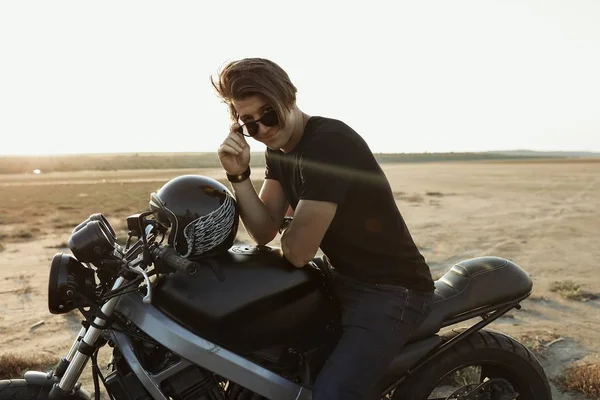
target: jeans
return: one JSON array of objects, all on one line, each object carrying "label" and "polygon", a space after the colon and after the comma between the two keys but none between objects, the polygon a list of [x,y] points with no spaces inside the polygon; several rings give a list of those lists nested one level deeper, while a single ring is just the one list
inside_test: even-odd
[{"label": "jeans", "polygon": [[379,399],[379,394],[375,393],[377,383],[382,378],[392,361],[405,345],[411,333],[425,318],[430,313],[433,300],[433,292],[420,292],[400,286],[381,284],[367,284],[334,272],[334,288],[341,303],[342,311],[342,334],[338,343],[316,379],[312,400],[364,400]]}]

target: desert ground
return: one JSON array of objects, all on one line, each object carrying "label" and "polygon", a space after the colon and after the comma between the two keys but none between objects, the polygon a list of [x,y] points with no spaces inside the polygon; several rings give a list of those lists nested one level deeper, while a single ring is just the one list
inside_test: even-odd
[{"label": "desert ground", "polygon": [[[552,382],[554,399],[584,399],[583,394],[564,391],[558,382],[568,366],[600,363],[600,245],[600,161],[555,160],[551,161],[410,163],[384,164],[383,168],[390,181],[400,209],[414,238],[427,260],[435,277],[439,277],[458,261],[478,256],[495,255],[513,260],[529,273],[534,283],[533,295],[522,303],[523,307],[492,323],[491,327],[519,339],[534,351]],[[158,170],[90,171],[38,174],[0,175],[0,354],[9,354],[58,358],[66,353],[80,327],[76,314],[51,315],[47,307],[48,270],[51,257],[58,252],[70,253],[66,243],[74,226],[93,213],[103,212],[122,238],[125,234],[125,216],[147,209],[149,195],[169,179],[182,174],[197,173],[223,179],[220,169],[189,169],[185,170]],[[89,365],[82,380],[90,391]],[[259,185],[262,171],[254,169],[252,175]],[[250,241],[242,228],[238,238],[242,241]],[[279,246],[277,238],[271,245]]]}]

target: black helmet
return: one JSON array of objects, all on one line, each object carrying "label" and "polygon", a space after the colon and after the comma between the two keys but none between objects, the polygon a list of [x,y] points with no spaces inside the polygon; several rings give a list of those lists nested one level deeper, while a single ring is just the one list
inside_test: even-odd
[{"label": "black helmet", "polygon": [[239,218],[239,214],[236,202],[232,194],[223,184],[209,177],[198,175],[184,175],[172,179],[162,186],[157,193],[152,193],[149,205],[157,221],[170,230],[168,242],[182,257],[193,258],[210,255],[228,250],[232,246],[237,233]]}]

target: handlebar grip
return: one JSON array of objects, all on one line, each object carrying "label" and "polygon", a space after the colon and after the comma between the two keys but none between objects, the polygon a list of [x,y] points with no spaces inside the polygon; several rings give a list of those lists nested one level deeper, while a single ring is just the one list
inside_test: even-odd
[{"label": "handlebar grip", "polygon": [[163,261],[167,265],[172,268],[178,271],[186,273],[191,272],[199,267],[197,263],[186,259],[180,256],[173,248],[169,247],[157,247],[152,250],[152,255],[155,262]]}]

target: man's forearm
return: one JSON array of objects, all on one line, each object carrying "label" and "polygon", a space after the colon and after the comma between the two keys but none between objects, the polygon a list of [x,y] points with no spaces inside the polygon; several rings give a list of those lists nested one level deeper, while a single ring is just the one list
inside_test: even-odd
[{"label": "man's forearm", "polygon": [[265,205],[259,197],[250,179],[247,179],[241,182],[231,184],[232,186],[240,212],[240,215],[246,229],[251,237],[260,245],[264,245],[270,242],[276,235],[279,228],[269,213]]}]

